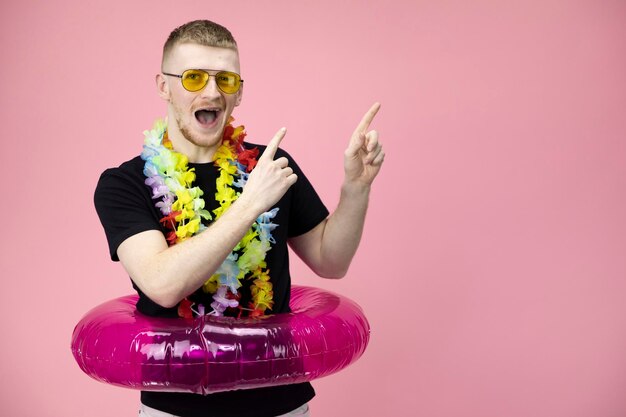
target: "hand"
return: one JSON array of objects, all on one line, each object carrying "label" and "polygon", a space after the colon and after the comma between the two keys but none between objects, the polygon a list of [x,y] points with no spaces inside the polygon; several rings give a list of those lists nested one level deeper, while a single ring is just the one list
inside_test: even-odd
[{"label": "hand", "polygon": [[254,206],[260,214],[270,209],[273,205],[277,203],[286,192],[297,180],[297,176],[288,165],[288,160],[285,156],[274,160],[276,152],[286,132],[286,128],[281,128],[270,141],[267,146],[250,175],[240,198],[247,198]]},{"label": "hand", "polygon": [[380,103],[375,103],[364,116],[352,135],[348,146],[344,154],[344,162],[345,178],[347,183],[360,183],[369,186],[377,175],[382,165],[385,155],[381,145],[378,139],[378,132],[374,130],[366,131],[380,108]]}]

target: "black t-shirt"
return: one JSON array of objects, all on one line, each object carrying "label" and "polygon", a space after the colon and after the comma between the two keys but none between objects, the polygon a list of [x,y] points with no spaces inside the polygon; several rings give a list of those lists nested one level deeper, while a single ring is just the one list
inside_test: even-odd
[{"label": "black t-shirt", "polygon": [[[144,183],[146,178],[143,173],[144,161],[138,156],[118,167],[106,170],[101,176],[96,189],[94,199],[96,208],[107,237],[111,259],[118,262],[117,249],[122,242],[134,234],[149,230],[166,231],[158,221],[163,216],[155,205],[150,188]],[[309,401],[314,395],[314,390],[309,383],[216,393],[205,396],[196,394],[141,391],[141,402],[148,406],[183,417],[270,417],[286,413]],[[275,206],[280,209],[272,221],[279,226],[271,232],[276,241],[266,256],[266,260],[273,287],[274,299],[273,313],[289,312],[291,280],[289,270],[287,239],[303,234],[311,230],[327,217],[329,213],[310,183],[292,158],[285,152],[279,149],[275,158],[286,156],[298,179]],[[214,199],[218,170],[212,163],[196,164],[190,163],[189,168],[195,168],[196,180],[193,185],[203,189],[206,208],[210,212],[220,204]],[[137,306],[138,310],[147,315],[163,317],[177,317],[177,307],[165,308],[153,302],[133,283],[140,297]],[[194,302],[206,304],[206,311],[210,311],[211,295],[199,290],[187,298]],[[246,144],[246,148],[258,147],[262,154],[266,146]]]}]

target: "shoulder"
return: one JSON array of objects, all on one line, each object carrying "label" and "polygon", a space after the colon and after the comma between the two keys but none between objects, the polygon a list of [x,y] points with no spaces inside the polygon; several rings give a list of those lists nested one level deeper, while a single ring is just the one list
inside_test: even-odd
[{"label": "shoulder", "polygon": [[142,173],[145,163],[139,155],[133,158],[120,164],[119,166],[106,169],[101,176],[110,175],[131,175],[137,172]]},{"label": "shoulder", "polygon": [[100,176],[98,184],[99,185],[106,183],[110,181],[123,180],[123,179],[130,180],[144,179],[143,170],[145,162],[142,160],[140,156],[137,156],[124,162],[117,167],[107,168]]},{"label": "shoulder", "polygon": [[100,176],[95,190],[94,197],[97,205],[99,201],[108,199],[112,197],[122,198],[122,196],[132,195],[136,197],[150,191],[145,185],[145,177],[143,173],[144,161],[138,156],[127,161],[116,167],[106,169]]}]

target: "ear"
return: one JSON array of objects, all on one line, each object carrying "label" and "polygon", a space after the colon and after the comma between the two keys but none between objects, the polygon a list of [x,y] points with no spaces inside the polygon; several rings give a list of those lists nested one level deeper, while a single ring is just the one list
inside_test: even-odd
[{"label": "ear", "polygon": [[169,86],[167,81],[165,77],[162,73],[158,73],[155,78],[157,88],[159,96],[163,99],[167,101],[169,101],[170,95]]}]

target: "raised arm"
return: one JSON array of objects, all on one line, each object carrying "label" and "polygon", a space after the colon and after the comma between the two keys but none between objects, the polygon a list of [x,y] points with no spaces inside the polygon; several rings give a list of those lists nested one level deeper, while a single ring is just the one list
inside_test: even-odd
[{"label": "raised arm", "polygon": [[344,155],[344,165],[345,177],[341,189],[340,201],[334,212],[324,221],[307,233],[289,240],[290,245],[299,257],[318,275],[327,278],[340,278],[344,276],[358,247],[362,234],[365,216],[368,204],[371,185],[381,168],[384,158],[384,152],[378,138],[378,133],[374,130],[368,131],[369,126],[380,108],[380,103],[375,103],[364,116],[353,133]]},{"label": "raised arm", "polygon": [[163,307],[173,307],[182,299],[196,290],[213,274],[245,234],[259,215],[273,206],[297,180],[285,157],[274,160],[275,153],[286,132],[284,127],[273,137],[251,174],[240,196],[222,216],[214,222],[203,232],[169,248],[162,233],[154,230],[142,232],[132,236],[122,242],[117,249],[117,254],[124,267],[137,286],[152,300]]}]

